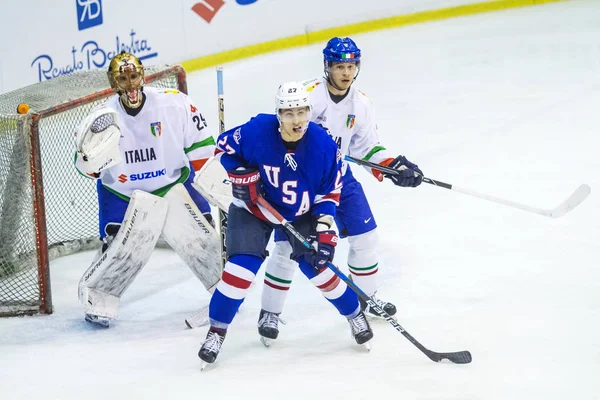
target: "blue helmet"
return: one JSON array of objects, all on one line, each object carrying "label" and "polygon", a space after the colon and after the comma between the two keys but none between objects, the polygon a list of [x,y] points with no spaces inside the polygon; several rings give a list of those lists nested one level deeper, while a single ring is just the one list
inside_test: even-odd
[{"label": "blue helmet", "polygon": [[347,37],[343,38],[336,37],[329,40],[323,52],[325,62],[360,62],[361,55],[361,51],[353,40]]},{"label": "blue helmet", "polygon": [[335,37],[329,40],[323,52],[324,56],[324,71],[325,77],[329,83],[338,89],[340,89],[330,78],[329,73],[329,69],[332,65],[333,62],[355,62],[357,69],[353,81],[356,79],[360,70],[360,65],[361,51],[353,40],[347,37],[343,38]]}]

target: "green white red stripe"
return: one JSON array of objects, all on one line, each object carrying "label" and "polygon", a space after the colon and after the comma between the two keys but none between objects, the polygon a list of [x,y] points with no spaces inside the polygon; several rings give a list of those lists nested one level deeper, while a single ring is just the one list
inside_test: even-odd
[{"label": "green white red stripe", "polygon": [[340,58],[345,59],[352,59],[354,58],[354,54],[352,53],[342,53],[341,55],[342,57]]},{"label": "green white red stripe", "polygon": [[375,264],[367,267],[354,267],[350,265],[348,265],[350,271],[353,275],[360,276],[365,276],[372,275],[378,272],[378,263]]},{"label": "green white red stripe", "polygon": [[265,272],[265,277],[264,281],[265,285],[266,285],[273,288],[277,290],[286,291],[290,288],[292,281],[279,278],[270,274]]}]

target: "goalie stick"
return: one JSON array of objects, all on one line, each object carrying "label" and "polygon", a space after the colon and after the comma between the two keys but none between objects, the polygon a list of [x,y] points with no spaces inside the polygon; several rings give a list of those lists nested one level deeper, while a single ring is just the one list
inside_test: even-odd
[{"label": "goalie stick", "polygon": [[[522,210],[553,218],[560,218],[583,202],[591,192],[590,186],[586,184],[582,184],[564,201],[552,209],[548,209],[538,208],[489,195],[478,193],[469,189],[461,188],[451,184],[425,177],[423,177],[423,182],[442,188],[451,190],[475,197]],[[399,175],[399,170],[346,155],[344,159],[351,162],[374,169],[387,174]]]},{"label": "goalie stick", "polygon": [[[372,297],[370,297],[333,264],[327,262],[327,267],[329,268],[349,286],[359,297],[365,301],[389,323],[430,359],[433,361],[438,362],[445,360],[458,364],[466,364],[472,362],[472,357],[470,351],[463,351],[444,353],[440,353],[427,349],[403,328],[394,317],[386,313],[377,303]],[[304,237],[279,213],[262,197],[259,197],[258,202],[263,207],[269,212],[282,224],[283,228],[287,230],[307,248],[313,249],[309,241]]]},{"label": "goalie stick", "polygon": [[[224,99],[223,76],[223,66],[216,67],[217,75],[218,103],[219,125],[219,134],[221,134],[225,131],[224,112]],[[219,208],[218,212],[221,253],[221,271],[223,271],[227,261],[226,250],[227,213],[225,211]]]},{"label": "goalie stick", "polygon": [[[221,272],[223,271],[227,261],[226,252],[227,213],[224,209],[218,208],[218,218],[220,242],[220,260]],[[223,77],[223,67],[219,65],[216,69],[217,77],[217,92],[219,124],[219,134],[221,134],[225,131],[224,112],[224,100]],[[190,328],[194,328],[206,325],[209,323],[208,312],[208,307],[207,305],[185,319],[185,324]],[[206,197],[205,193],[200,193],[202,194]]]}]

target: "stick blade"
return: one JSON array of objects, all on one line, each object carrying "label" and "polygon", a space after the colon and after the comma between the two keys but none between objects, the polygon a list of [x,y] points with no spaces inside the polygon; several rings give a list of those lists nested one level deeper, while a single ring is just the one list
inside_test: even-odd
[{"label": "stick blade", "polygon": [[447,353],[439,353],[430,351],[427,354],[430,359],[436,362],[448,361],[455,364],[466,364],[471,363],[472,359],[472,354],[468,351],[463,351]]},{"label": "stick blade", "polygon": [[591,192],[591,187],[586,184],[582,184],[577,188],[573,194],[557,207],[551,210],[548,210],[547,216],[554,218],[558,218],[563,216],[567,213],[572,210],[584,201],[588,197]]},{"label": "stick blade", "polygon": [[209,306],[204,306],[199,310],[192,315],[185,319],[185,323],[188,328],[193,329],[208,325],[209,325]]}]

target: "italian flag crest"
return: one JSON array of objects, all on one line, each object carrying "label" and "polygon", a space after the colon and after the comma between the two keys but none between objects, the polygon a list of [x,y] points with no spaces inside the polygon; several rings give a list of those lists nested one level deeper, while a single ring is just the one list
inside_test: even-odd
[{"label": "italian flag crest", "polygon": [[160,137],[162,133],[161,121],[157,122],[155,122],[150,124],[150,128],[151,132],[154,137]]},{"label": "italian flag crest", "polygon": [[355,123],[355,115],[349,114],[347,118],[346,125],[348,129],[352,129]]}]

